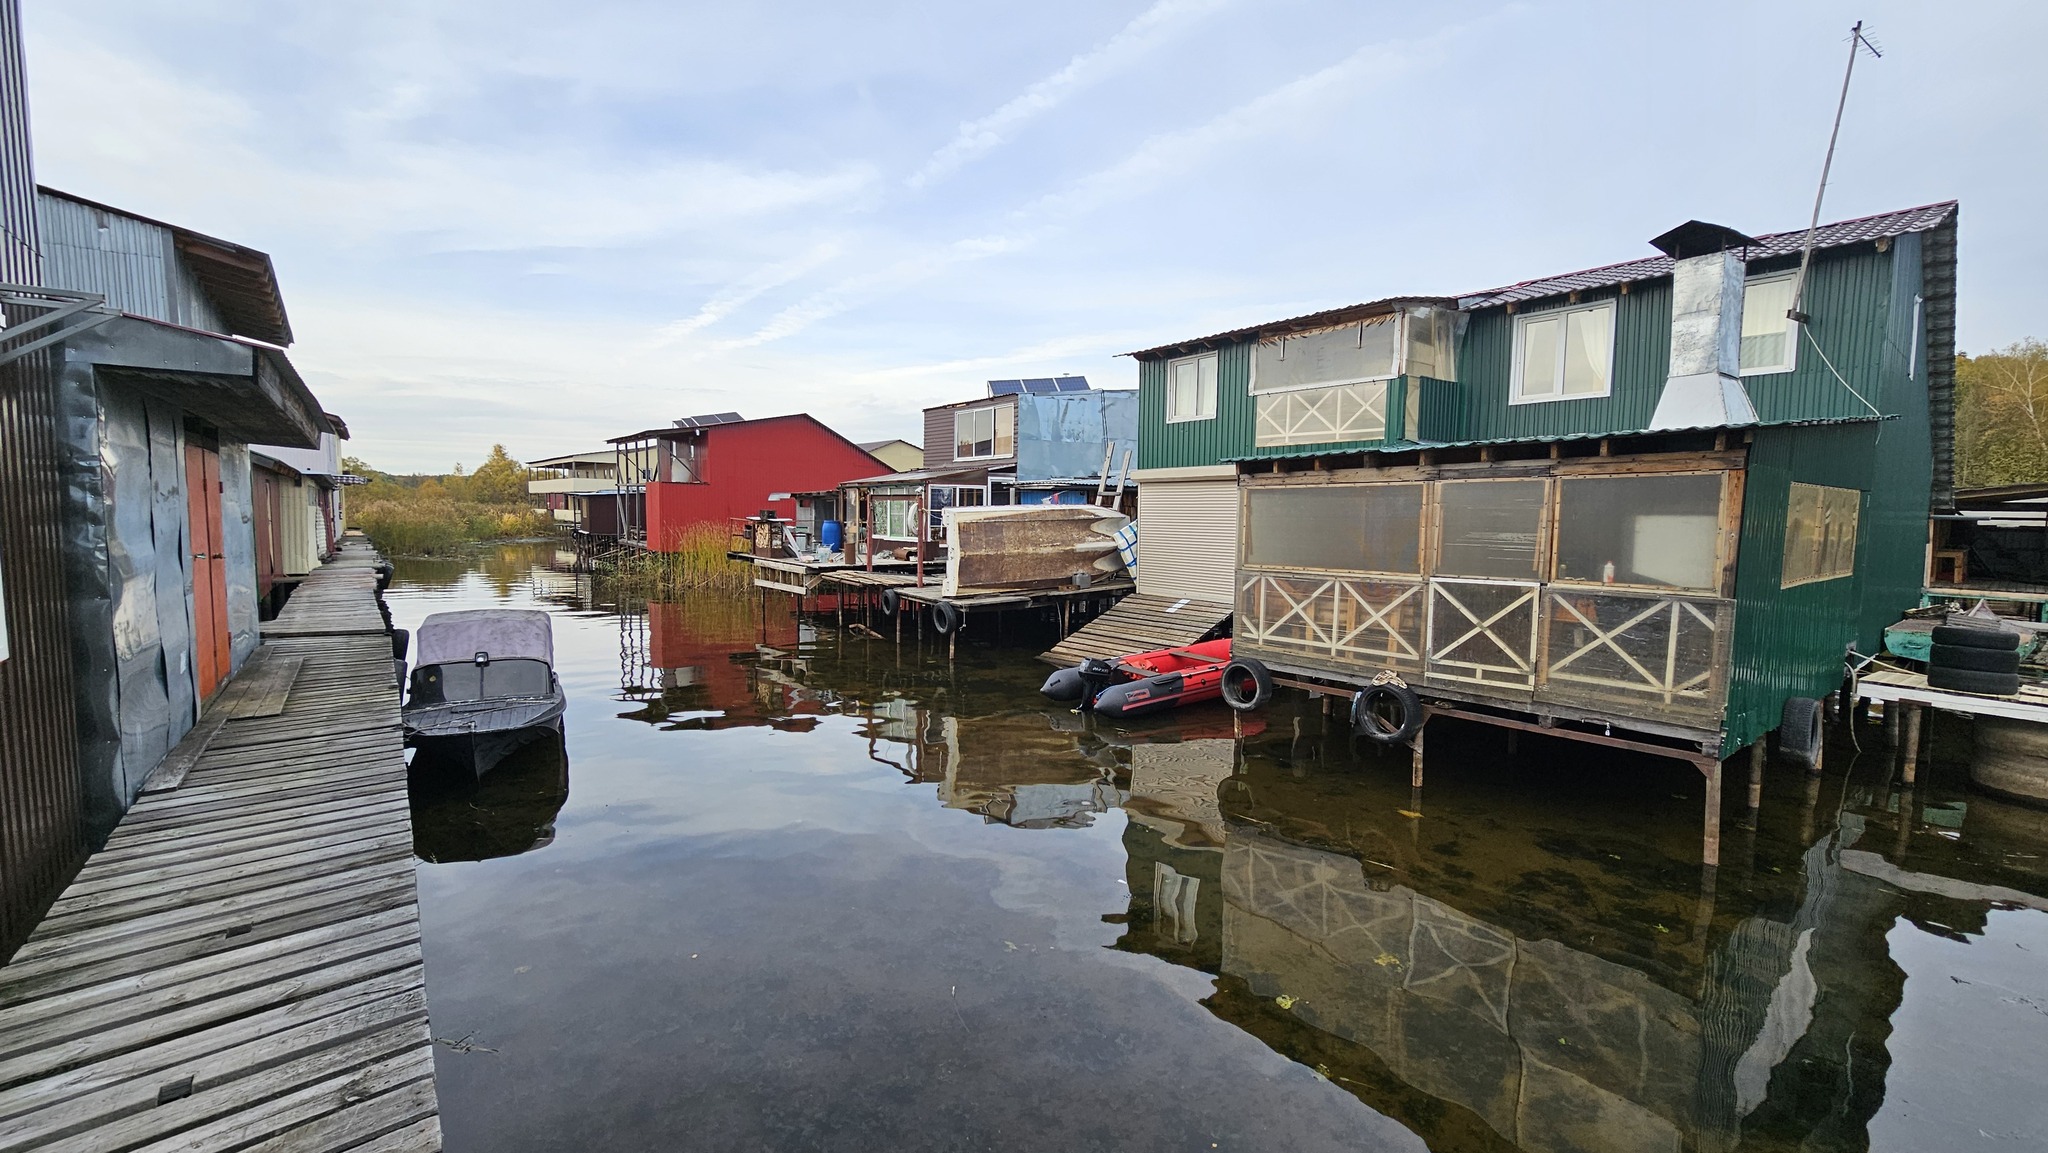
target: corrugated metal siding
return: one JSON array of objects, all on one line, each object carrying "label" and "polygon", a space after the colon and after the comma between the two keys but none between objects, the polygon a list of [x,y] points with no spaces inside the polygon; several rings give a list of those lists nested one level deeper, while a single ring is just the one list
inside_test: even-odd
[{"label": "corrugated metal siding", "polygon": [[1228,605],[1235,602],[1235,579],[1238,550],[1238,487],[1234,479],[1197,481],[1145,481],[1138,489],[1139,564],[1135,583],[1140,594],[1194,598]]},{"label": "corrugated metal siding", "polygon": [[[86,846],[81,811],[72,687],[72,656],[62,557],[62,482],[55,445],[55,371],[47,350],[0,368],[0,569],[0,608],[8,635],[9,658],[0,662],[0,963],[9,958],[84,858]],[[10,282],[41,283],[18,4],[13,0],[0,0],[0,226],[0,275]]]},{"label": "corrugated metal siding", "polygon": [[[1454,436],[1431,435],[1433,440],[1455,441],[1509,437],[1526,438],[1636,430],[1647,427],[1668,374],[1672,288],[1668,281],[1635,284],[1625,296],[1617,291],[1584,294],[1580,304],[1609,299],[1617,300],[1613,387],[1608,397],[1518,405],[1509,405],[1515,315],[1497,308],[1473,315],[1458,353],[1459,396],[1452,408],[1461,418]],[[1520,315],[1535,315],[1571,306],[1560,300],[1552,306],[1527,309]]]},{"label": "corrugated metal siding", "polygon": [[1921,249],[1922,233],[1897,237],[1888,269],[1891,275],[1886,314],[1877,373],[1886,386],[1880,406],[1898,418],[1877,424],[1871,434],[1872,447],[1867,457],[1869,499],[1859,541],[1863,609],[1858,632],[1858,650],[1869,655],[1880,652],[1882,630],[1918,604],[1923,590],[1935,452],[1930,436],[1931,407],[1926,375],[1908,363],[1914,352],[1915,300],[1923,294]]},{"label": "corrugated metal siding", "polygon": [[1218,354],[1218,411],[1215,419],[1168,424],[1166,420],[1166,377],[1168,360],[1140,361],[1139,432],[1139,469],[1216,465],[1248,454],[1254,449],[1255,408],[1249,390],[1251,344],[1246,343],[1224,347]]},{"label": "corrugated metal siding", "polygon": [[[955,439],[954,413],[963,409],[983,406],[984,402],[979,401],[941,408],[927,409],[924,414],[924,459],[926,468],[948,467],[954,463]],[[997,468],[1016,458],[1013,452],[1012,456],[973,461],[975,465]],[[1015,398],[990,398],[1014,409],[1016,405]],[[1020,426],[1018,434],[1023,434]]]},{"label": "corrugated metal siding", "polygon": [[51,286],[102,294],[113,307],[138,315],[214,332],[226,332],[221,319],[176,248],[172,231],[161,226],[50,194],[37,195],[45,264],[45,282]]},{"label": "corrugated metal siding", "polygon": [[[1903,380],[1904,344],[1897,351],[1897,374],[1885,374],[1893,286],[1892,268],[1898,244],[1915,243],[1917,264],[1917,238],[1899,237],[1890,253],[1878,253],[1873,246],[1816,254],[1806,290],[1805,310],[1812,318],[1808,334],[1801,336],[1796,369],[1790,373],[1744,377],[1744,384],[1762,421],[1869,417],[1871,413],[1827,366],[1829,361],[1853,387],[1888,415],[1896,398],[1886,396],[1885,382]],[[1815,345],[1827,356],[1816,355]]]}]

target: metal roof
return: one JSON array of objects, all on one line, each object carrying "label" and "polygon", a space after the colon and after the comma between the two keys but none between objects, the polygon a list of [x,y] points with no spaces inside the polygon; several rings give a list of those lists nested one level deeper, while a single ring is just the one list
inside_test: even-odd
[{"label": "metal roof", "polygon": [[984,466],[948,466],[911,470],[846,481],[843,486],[873,487],[877,486],[921,484],[930,481],[984,473],[988,470]]},{"label": "metal roof", "polygon": [[1376,447],[1305,447],[1298,451],[1282,453],[1267,452],[1226,458],[1225,463],[1237,463],[1337,456],[1358,453],[1399,453],[1425,450],[1539,443],[1568,442],[1705,432],[1736,431],[1767,427],[1813,426],[1871,423],[1898,417],[1856,416],[1759,422],[1741,425],[1710,425],[1681,428],[1602,431],[1502,437],[1455,441],[1412,441],[1392,442]]},{"label": "metal roof", "polygon": [[[1668,276],[1674,263],[1669,256],[1661,255],[1529,281],[1459,297],[1459,307],[1467,309],[1485,308]],[[1822,225],[1815,232],[1815,249],[1831,248],[1935,229],[1956,212],[1956,201],[1943,202]],[[1742,250],[1747,260],[1799,254],[1805,243],[1806,229],[1758,236],[1756,245]]]},{"label": "metal roof", "polygon": [[[1433,305],[1480,309],[1657,278],[1671,274],[1673,259],[1659,255],[1533,280],[1456,297],[1394,296],[1231,330],[1124,354],[1143,360],[1246,340],[1333,326],[1391,312],[1403,305]],[[1935,229],[1954,216],[1958,203],[1952,200],[1821,225],[1815,232],[1815,249],[1825,249]],[[1754,247],[1744,249],[1746,260],[1798,254],[1805,242],[1806,229],[1758,236]]]},{"label": "metal roof", "polygon": [[39,184],[38,192],[167,230],[189,265],[191,272],[211,298],[229,332],[283,346],[291,344],[293,337],[271,258],[264,252]]},{"label": "metal roof", "polygon": [[527,461],[526,466],[531,468],[560,467],[578,463],[609,464],[616,462],[616,450],[607,449],[588,452],[567,454],[541,459]]},{"label": "metal roof", "polygon": [[1227,331],[1124,354],[1135,358],[1146,359],[1175,353],[1201,350],[1221,344],[1234,343],[1249,337],[1262,337],[1329,327],[1391,313],[1403,304],[1455,307],[1458,299],[1449,297],[1400,296],[1335,308],[1295,317]]}]

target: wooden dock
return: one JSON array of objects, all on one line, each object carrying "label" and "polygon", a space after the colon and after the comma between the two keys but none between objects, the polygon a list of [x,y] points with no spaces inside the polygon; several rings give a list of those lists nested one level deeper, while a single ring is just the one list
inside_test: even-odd
[{"label": "wooden dock", "polygon": [[298,589],[259,655],[209,711],[213,727],[176,781],[154,774],[150,786],[0,975],[0,1153],[22,1150],[435,1150],[440,1144],[401,734],[390,647],[376,602],[376,557],[358,540]]},{"label": "wooden dock", "polygon": [[1234,612],[1231,606],[1212,602],[1139,594],[1127,597],[1041,655],[1041,659],[1061,667],[1073,666],[1088,657],[1106,658],[1172,647],[1182,647],[1215,637]]}]

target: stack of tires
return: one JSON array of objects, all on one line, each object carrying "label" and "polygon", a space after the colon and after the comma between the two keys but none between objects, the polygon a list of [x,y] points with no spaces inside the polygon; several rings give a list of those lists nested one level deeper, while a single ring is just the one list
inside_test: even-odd
[{"label": "stack of tires", "polygon": [[1993,696],[2012,696],[2019,692],[2020,633],[1995,623],[1977,624],[1955,623],[1956,617],[1949,623],[1933,628],[1933,643],[1928,665],[1928,681],[1931,688]]}]

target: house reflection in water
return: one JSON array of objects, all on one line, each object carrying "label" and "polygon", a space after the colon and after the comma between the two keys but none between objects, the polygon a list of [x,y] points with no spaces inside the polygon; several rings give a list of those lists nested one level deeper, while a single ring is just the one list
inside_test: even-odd
[{"label": "house reflection in water", "polygon": [[[1866,824],[1853,812],[1828,836],[1742,898],[1778,913],[1736,916],[1724,894],[1717,920],[1711,888],[1692,899],[1698,924],[1645,924],[1636,940],[1615,926],[1646,914],[1621,876],[1579,892],[1576,902],[1517,899],[1547,862],[1550,883],[1563,884],[1565,869],[1540,832],[1493,820],[1431,832],[1426,845],[1390,804],[1345,803],[1240,757],[1233,741],[1213,740],[1134,748],[1126,832],[1131,907],[1121,947],[1219,975],[1206,1007],[1412,1128],[1436,1150],[1732,1150],[1747,1131],[1862,1147],[1866,1124],[1884,1099],[1886,1022],[1902,998],[1902,976],[1889,958],[1884,934],[1902,908],[1898,893],[1859,871],[1878,855],[1852,848]],[[1443,888],[1524,914],[1539,930],[1512,928],[1416,888],[1415,877],[1461,877]]]},{"label": "house reflection in water", "polygon": [[766,726],[799,733],[814,728],[820,711],[796,678],[774,675],[772,659],[792,652],[809,631],[780,600],[765,609],[753,598],[703,596],[679,602],[619,606],[621,699],[641,706],[620,716],[678,730]]}]

